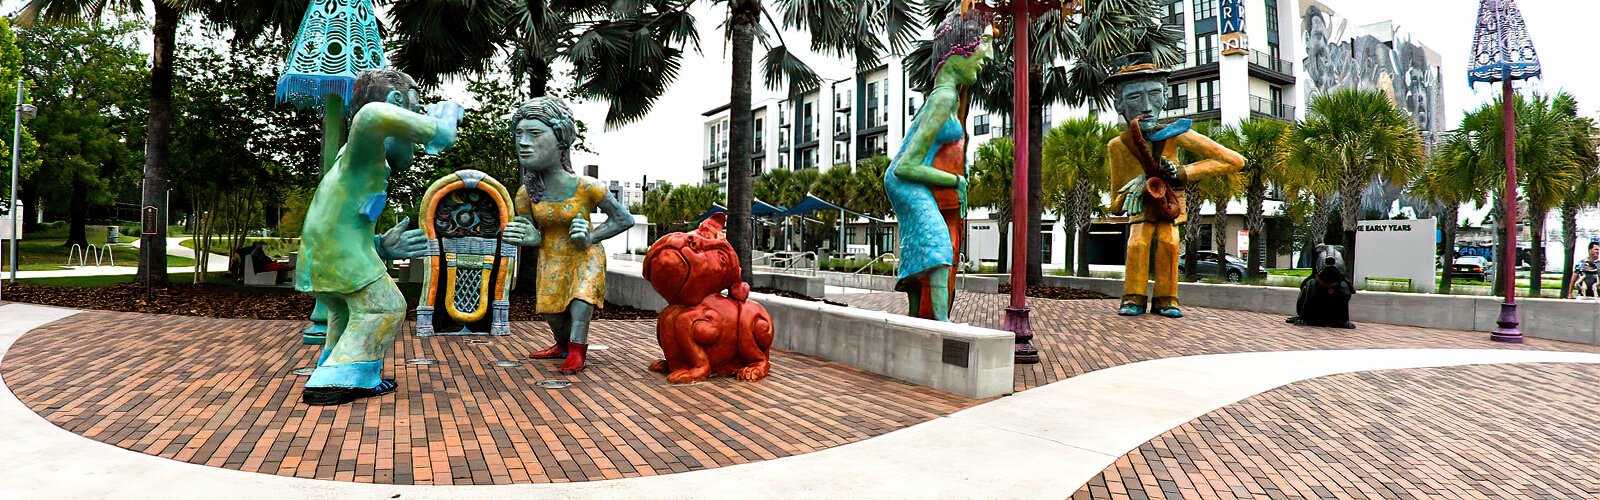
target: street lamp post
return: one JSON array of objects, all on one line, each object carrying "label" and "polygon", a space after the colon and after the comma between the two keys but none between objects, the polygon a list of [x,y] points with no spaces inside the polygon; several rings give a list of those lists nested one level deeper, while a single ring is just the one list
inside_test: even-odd
[{"label": "street lamp post", "polygon": [[1021,215],[1023,219],[1020,224],[1013,216],[1010,302],[1006,312],[1004,328],[1015,334],[1014,359],[1016,363],[1027,364],[1038,363],[1040,359],[1037,350],[1031,343],[1033,337],[1026,296],[1028,260],[1028,235],[1026,216],[1029,212],[1029,100],[1029,44],[1031,17],[1052,10],[1062,10],[1067,16],[1076,11],[1078,2],[1074,0],[967,0],[962,8],[975,7],[1011,17],[1013,69],[1013,120],[1012,135],[1015,148],[1013,171],[1012,213]]},{"label": "street lamp post", "polygon": [[36,116],[36,108],[32,105],[23,103],[24,95],[24,82],[19,78],[17,85],[14,115],[13,142],[10,194],[8,211],[11,220],[10,231],[10,258],[9,262],[10,274],[10,282],[14,284],[17,276],[18,261],[17,257],[18,247],[18,225],[20,221],[18,215],[20,204],[17,197],[18,189],[18,178],[20,166],[19,160],[20,154],[20,125],[23,118],[31,119]]},{"label": "street lamp post", "polygon": [[1500,265],[1504,268],[1504,300],[1497,323],[1498,327],[1491,335],[1491,341],[1521,343],[1525,339],[1519,328],[1520,320],[1515,299],[1516,226],[1517,222],[1516,184],[1515,97],[1512,82],[1541,76],[1541,66],[1515,0],[1481,0],[1473,46],[1473,60],[1468,75],[1470,83],[1502,83],[1502,97],[1505,161],[1505,185],[1502,193],[1505,259]]}]

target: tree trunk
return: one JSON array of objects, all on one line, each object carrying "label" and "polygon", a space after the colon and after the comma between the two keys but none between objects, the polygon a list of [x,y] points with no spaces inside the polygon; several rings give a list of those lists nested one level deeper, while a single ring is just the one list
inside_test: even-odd
[{"label": "tree trunk", "polygon": [[1367,183],[1361,176],[1351,175],[1348,171],[1345,178],[1341,183],[1340,192],[1341,208],[1340,212],[1342,229],[1344,233],[1344,254],[1346,266],[1346,275],[1358,288],[1363,285],[1355,280],[1356,266],[1355,239],[1356,227],[1360,214],[1362,195]]},{"label": "tree trunk", "polygon": [[[19,186],[19,198],[24,206],[20,220],[24,232],[29,232],[41,230],[42,226],[38,217],[42,203],[38,194],[37,187],[31,182],[22,182]],[[4,236],[9,238],[9,234]]]},{"label": "tree trunk", "polygon": [[1062,272],[1076,276],[1075,271],[1075,261],[1077,256],[1076,245],[1078,237],[1078,232],[1075,226],[1069,223],[1063,223],[1063,228],[1064,232],[1067,236],[1067,243],[1063,249],[1064,258]]},{"label": "tree trunk", "polygon": [[1441,222],[1444,251],[1441,261],[1442,265],[1439,289],[1441,294],[1450,294],[1452,286],[1453,274],[1453,265],[1455,250],[1455,236],[1458,217],[1459,205],[1452,203],[1446,203],[1443,212],[1444,218]]},{"label": "tree trunk", "polygon": [[1189,281],[1194,281],[1198,279],[1197,265],[1198,261],[1198,249],[1200,241],[1199,222],[1195,219],[1202,201],[1193,183],[1185,186],[1185,194],[1186,214],[1192,217],[1183,224],[1184,280]]},{"label": "tree trunk", "polygon": [[136,281],[140,283],[164,284],[168,282],[166,262],[166,235],[165,218],[167,210],[165,202],[170,144],[175,38],[176,25],[180,19],[179,11],[165,2],[153,2],[155,13],[152,29],[153,39],[153,55],[146,141],[146,161],[143,174],[142,205],[158,207],[155,216],[156,234],[143,240],[140,249],[140,261]]},{"label": "tree trunk", "polygon": [[1010,226],[1009,216],[1002,214],[998,222],[998,226],[1000,235],[997,245],[997,267],[995,272],[999,274],[1007,274],[1009,271],[1009,254],[1007,244],[1012,240],[1009,238]]},{"label": "tree trunk", "polygon": [[72,182],[72,190],[69,205],[69,233],[63,246],[70,247],[75,244],[86,250],[89,244],[86,232],[86,225],[89,205],[88,200],[88,187],[85,181],[79,177],[75,177]]},{"label": "tree trunk", "polygon": [[1572,289],[1573,271],[1576,261],[1576,245],[1577,237],[1575,223],[1578,210],[1577,204],[1569,202],[1562,205],[1561,210],[1562,226],[1563,230],[1562,239],[1564,259],[1562,270],[1561,291],[1559,296],[1570,298],[1568,291]]},{"label": "tree trunk", "polygon": [[1043,122],[1044,94],[1042,84],[1043,76],[1040,67],[1032,65],[1029,72],[1029,117],[1028,186],[1029,209],[1027,216],[1027,257],[1026,280],[1028,285],[1042,285],[1043,277],[1042,265],[1047,256],[1043,255],[1042,216],[1043,211],[1042,194],[1042,138],[1045,126]]},{"label": "tree trunk", "polygon": [[1212,238],[1217,258],[1217,276],[1223,281],[1227,281],[1228,273],[1226,256],[1228,253],[1226,245],[1228,238],[1228,224],[1226,208],[1227,204],[1227,199],[1212,200],[1217,209],[1214,217]]},{"label": "tree trunk", "polygon": [[1087,223],[1078,227],[1076,238],[1076,254],[1078,258],[1076,275],[1080,277],[1086,277],[1090,276],[1090,267],[1088,256],[1088,241],[1090,237],[1090,227]]},{"label": "tree trunk", "polygon": [[728,201],[728,238],[738,256],[745,282],[753,282],[753,272],[750,234],[751,216],[751,162],[752,138],[751,109],[753,42],[762,7],[758,0],[735,0],[730,3],[731,14],[730,18],[732,65],[729,118]]},{"label": "tree trunk", "polygon": [[1260,280],[1264,261],[1268,246],[1266,241],[1265,220],[1263,209],[1266,188],[1263,173],[1260,168],[1254,168],[1251,172],[1246,194],[1247,207],[1245,221],[1250,241],[1247,263],[1247,279],[1253,281]]},{"label": "tree trunk", "polygon": [[1302,259],[1311,263],[1311,268],[1315,269],[1317,265],[1314,258],[1315,245],[1324,244],[1331,212],[1331,197],[1327,195],[1318,195],[1315,200],[1306,242],[1306,246],[1302,251]]},{"label": "tree trunk", "polygon": [[1531,250],[1530,261],[1530,283],[1529,296],[1537,298],[1541,296],[1542,275],[1545,267],[1544,250],[1545,246],[1544,235],[1544,227],[1547,211],[1535,209],[1530,215]]}]

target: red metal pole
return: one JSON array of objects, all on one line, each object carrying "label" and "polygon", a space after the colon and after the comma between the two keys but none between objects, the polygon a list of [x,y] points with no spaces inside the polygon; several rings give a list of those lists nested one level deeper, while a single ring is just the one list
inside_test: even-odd
[{"label": "red metal pole", "polygon": [[[1516,198],[1516,154],[1514,110],[1515,99],[1509,67],[1503,74],[1503,119],[1506,172],[1506,181],[1502,197],[1505,217],[1503,222],[1504,228],[1505,262],[1498,263],[1503,267],[1505,286],[1503,292],[1504,300],[1501,313],[1497,321],[1499,327],[1491,335],[1491,340],[1512,343],[1522,343],[1524,338],[1519,328],[1520,321],[1515,300],[1515,272],[1517,259],[1516,250],[1517,205]],[[1530,272],[1540,272],[1535,269]]]},{"label": "red metal pole", "polygon": [[1013,126],[1014,150],[1012,221],[1011,297],[1005,323],[1006,329],[1016,334],[1014,353],[1016,363],[1037,363],[1039,359],[1037,351],[1031,344],[1032,336],[1025,293],[1028,264],[1027,256],[1029,200],[1028,196],[1029,134],[1029,35],[1030,27],[1029,0],[1012,0],[1013,16],[1012,22],[1014,71],[1014,92]]}]

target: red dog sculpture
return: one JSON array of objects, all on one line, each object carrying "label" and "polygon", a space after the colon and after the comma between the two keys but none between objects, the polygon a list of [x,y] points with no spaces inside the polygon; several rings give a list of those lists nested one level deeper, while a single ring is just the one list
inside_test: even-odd
[{"label": "red dog sculpture", "polygon": [[649,366],[650,370],[668,374],[668,381],[675,384],[700,382],[711,376],[735,375],[739,380],[752,381],[765,378],[769,371],[769,353],[774,334],[771,317],[761,305],[748,301],[749,285],[741,281],[741,268],[733,249],[722,233],[727,215],[718,212],[702,223],[695,232],[668,234],[653,244],[644,259],[643,276],[669,304],[658,317],[658,341],[665,357]]}]

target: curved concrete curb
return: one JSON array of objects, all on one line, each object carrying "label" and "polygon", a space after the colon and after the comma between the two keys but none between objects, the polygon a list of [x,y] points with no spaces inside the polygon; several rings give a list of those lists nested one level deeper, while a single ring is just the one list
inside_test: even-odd
[{"label": "curved concrete curb", "polygon": [[[1321,376],[1362,371],[1499,363],[1567,362],[1600,364],[1600,354],[1504,350],[1399,349],[1270,352],[1194,356],[1147,361],[1095,371],[861,442],[807,454],[756,463],[670,475],[581,483],[492,486],[392,486],[298,479],[194,465],[128,451],[62,431],[33,413],[8,391],[0,391],[0,459],[0,498],[293,498],[301,500],[328,498],[605,498],[628,499],[729,498],[1061,498],[1069,495],[1122,455],[1166,431],[1226,405],[1285,384]],[[24,332],[74,313],[66,310],[14,304],[0,307],[0,356]]]}]

